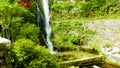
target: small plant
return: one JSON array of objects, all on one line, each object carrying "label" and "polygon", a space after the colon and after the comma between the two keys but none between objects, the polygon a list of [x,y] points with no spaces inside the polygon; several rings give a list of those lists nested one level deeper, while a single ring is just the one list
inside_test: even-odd
[{"label": "small plant", "polygon": [[[40,34],[40,29],[35,24],[32,24],[32,23],[25,23],[25,24],[22,24],[24,26],[20,27],[20,33],[18,34],[17,39],[18,37],[21,38],[21,36],[25,37],[32,40],[33,41],[38,43],[39,41],[38,37],[39,37],[39,34]],[[20,37],[19,36],[20,36]]]},{"label": "small plant", "polygon": [[101,52],[101,48],[100,45],[99,45],[95,43],[91,44],[90,47],[94,50],[99,52],[100,53]]}]

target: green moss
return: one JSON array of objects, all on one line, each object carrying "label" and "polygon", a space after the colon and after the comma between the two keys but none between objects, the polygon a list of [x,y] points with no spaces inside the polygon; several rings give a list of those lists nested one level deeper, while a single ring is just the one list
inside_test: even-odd
[{"label": "green moss", "polygon": [[58,56],[64,61],[66,61],[78,59],[82,59],[90,57],[97,56],[97,54],[90,53],[86,51],[80,51],[82,50],[78,51],[72,51],[62,52],[58,53],[59,55]]}]

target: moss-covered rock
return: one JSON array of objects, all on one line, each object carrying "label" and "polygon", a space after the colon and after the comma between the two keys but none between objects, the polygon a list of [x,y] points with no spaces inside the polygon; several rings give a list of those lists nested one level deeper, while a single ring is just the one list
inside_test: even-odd
[{"label": "moss-covered rock", "polygon": [[3,38],[0,37],[0,68],[12,68],[11,61],[11,57],[9,53],[8,52],[9,48],[11,44],[11,41],[7,39]]}]

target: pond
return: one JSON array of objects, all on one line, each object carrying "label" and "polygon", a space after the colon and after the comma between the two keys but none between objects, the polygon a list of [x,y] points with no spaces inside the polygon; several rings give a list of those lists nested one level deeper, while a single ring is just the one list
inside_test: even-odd
[{"label": "pond", "polygon": [[120,67],[113,65],[105,63],[105,64],[100,65],[96,65],[83,67],[78,67],[81,68],[120,68]]},{"label": "pond", "polygon": [[114,65],[108,64],[104,64],[99,66],[102,68],[120,68],[120,67]]}]

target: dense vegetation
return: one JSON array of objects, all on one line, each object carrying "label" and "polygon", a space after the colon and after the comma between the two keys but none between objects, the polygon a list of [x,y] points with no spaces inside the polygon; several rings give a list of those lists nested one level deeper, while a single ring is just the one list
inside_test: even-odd
[{"label": "dense vegetation", "polygon": [[[38,45],[41,43],[42,43],[39,38],[39,36],[41,33],[40,28],[37,27],[36,22],[36,6],[33,4],[30,8],[26,8],[20,5],[19,5],[17,1],[11,2],[10,1],[12,0],[1,0],[0,3],[0,36],[10,39],[12,42],[13,43],[10,52],[13,58],[12,62],[14,66],[14,67],[21,68],[21,67],[28,68],[47,68],[45,67],[52,68],[60,68],[57,57],[50,55],[48,51],[45,47]],[[63,47],[67,46],[68,47],[72,47],[75,45],[87,45],[88,43],[95,34],[96,32],[90,31],[86,25],[86,24],[88,21],[86,23],[86,19],[102,19],[114,17],[114,15],[119,14],[120,6],[119,1],[117,0],[93,0],[85,2],[80,1],[78,0],[73,3],[72,3],[68,0],[62,1],[60,2],[56,0],[54,0],[52,5],[51,8],[51,23],[53,31],[52,40],[53,43],[55,47]]]},{"label": "dense vegetation", "polygon": [[12,59],[15,68],[22,68],[20,67],[29,68],[54,68],[52,67],[57,68],[59,68],[60,67],[58,62],[57,64],[58,60],[57,57],[54,56],[50,54],[48,50],[46,49],[45,48],[45,47],[40,46],[36,44],[32,41],[28,39],[20,39],[18,40],[14,43],[13,49],[12,47],[11,52],[12,57],[13,55],[13,61]]},{"label": "dense vegetation", "polygon": [[1,16],[0,21],[0,27],[1,25],[0,34],[1,36],[11,40],[12,42],[12,46],[10,50],[10,53],[13,58],[11,63],[12,63],[14,68],[22,68],[20,67],[27,68],[47,68],[47,67],[51,68],[55,67],[53,68],[58,68],[60,67],[58,61],[58,59],[54,56],[53,56],[49,53],[48,49],[44,47],[39,45],[42,42],[40,41],[39,40],[39,36],[41,32],[40,33],[40,28],[37,27],[36,22],[36,16],[35,12],[31,12],[34,10],[35,11],[37,10],[33,8],[34,6],[30,8],[24,7],[19,4],[18,5],[18,1],[13,2],[9,2],[12,0],[8,1],[10,0],[1,0],[0,3],[0,18]]},{"label": "dense vegetation", "polygon": [[38,37],[40,32],[38,27],[36,27],[35,22],[36,22],[35,19],[35,15],[28,10],[28,9],[21,6],[16,2],[12,3],[8,2],[10,1],[4,0],[2,1],[0,1],[0,9],[1,7],[0,11],[1,15],[0,16],[1,17],[0,20],[1,30],[1,34],[2,36],[12,40],[13,42],[17,40],[18,39],[23,38],[27,38],[32,40],[38,43],[39,41]]},{"label": "dense vegetation", "polygon": [[52,13],[51,11],[52,16],[51,19],[53,31],[54,36],[53,41],[54,45],[57,46],[62,46],[79,45],[83,45],[87,44],[88,41],[91,40],[95,33],[95,32],[90,31],[86,25],[87,22],[89,22],[88,20],[86,23],[86,18],[87,20],[102,19],[109,18],[116,14],[119,14],[119,9],[120,11],[119,2],[116,0],[110,0],[112,1],[106,0],[93,0],[84,2],[80,1],[76,1],[76,0],[74,1],[76,2],[72,3],[68,0],[64,1],[60,1],[62,2],[56,1],[55,2],[51,8]]}]

